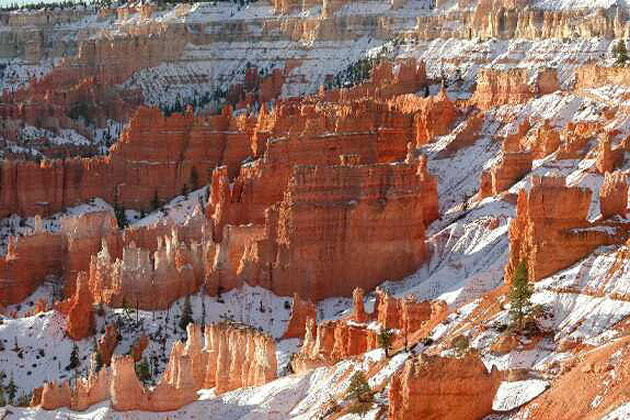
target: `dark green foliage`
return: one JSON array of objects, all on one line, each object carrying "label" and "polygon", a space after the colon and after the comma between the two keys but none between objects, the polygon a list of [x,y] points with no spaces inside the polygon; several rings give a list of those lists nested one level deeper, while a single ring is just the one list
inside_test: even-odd
[{"label": "dark green foliage", "polygon": [[66,370],[70,370],[77,369],[81,364],[79,356],[79,351],[78,347],[75,342],[73,345],[68,366],[67,365]]},{"label": "dark green foliage", "polygon": [[8,401],[9,404],[13,404],[14,401],[17,394],[17,387],[14,381],[13,373],[11,373],[9,383],[7,387]]},{"label": "dark green foliage", "polygon": [[124,208],[119,206],[116,206],[114,210],[115,212],[116,217],[119,229],[124,229],[129,226],[129,223]]},{"label": "dark green foliage", "polygon": [[615,57],[617,66],[618,65],[625,65],[628,61],[630,59],[628,56],[628,52],[626,47],[625,40],[619,40],[617,44],[613,47],[613,53]]},{"label": "dark green foliage", "polygon": [[182,310],[181,316],[179,322],[179,327],[183,330],[185,330],[188,324],[193,322],[192,315],[192,310],[191,305],[190,298],[191,297],[187,296],[184,301],[184,304]]},{"label": "dark green foliage", "polygon": [[391,342],[392,334],[390,330],[384,328],[379,331],[378,338],[377,336],[378,340],[379,347],[383,349],[385,352],[386,357],[389,357],[389,352],[391,348]]},{"label": "dark green foliage", "polygon": [[141,358],[143,359],[135,364],[135,369],[136,375],[140,381],[146,384],[151,381],[151,373],[150,369],[149,364],[145,358]]},{"label": "dark green foliage", "polygon": [[352,375],[346,395],[352,402],[349,411],[352,413],[364,416],[372,406],[374,396],[372,391],[369,386],[367,379],[362,371],[357,371]]},{"label": "dark green foliage", "polygon": [[190,178],[190,183],[192,190],[196,190],[198,188],[199,184],[199,176],[197,171],[195,167],[193,167],[191,171]]},{"label": "dark green foliage", "polygon": [[453,348],[457,353],[458,355],[462,355],[468,352],[470,343],[469,344],[469,339],[467,336],[463,335],[458,335],[453,339],[452,344],[451,342]]},{"label": "dark green foliage", "polygon": [[31,395],[30,393],[26,393],[23,391],[21,391],[14,405],[20,407],[27,407],[30,405]]},{"label": "dark green foliage", "polygon": [[525,318],[531,312],[532,305],[530,300],[533,292],[528,281],[528,272],[526,263],[523,259],[519,264],[512,280],[508,297],[510,302],[510,311],[509,311],[512,327],[520,331],[522,331],[525,325]]},{"label": "dark green foliage", "polygon": [[157,210],[160,206],[160,202],[158,192],[156,189],[154,192],[154,196],[152,200],[151,205],[153,211]]}]

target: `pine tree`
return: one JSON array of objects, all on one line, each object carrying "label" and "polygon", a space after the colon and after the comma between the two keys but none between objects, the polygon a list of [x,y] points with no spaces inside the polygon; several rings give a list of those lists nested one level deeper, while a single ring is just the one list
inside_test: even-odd
[{"label": "pine tree", "polygon": [[616,58],[616,64],[619,65],[623,65],[629,60],[628,53],[625,43],[625,40],[619,40],[617,44],[613,49],[613,52]]},{"label": "pine tree", "polygon": [[4,387],[0,387],[0,407],[4,407],[6,404],[6,400],[4,391]]},{"label": "pine tree", "polygon": [[115,215],[117,220],[119,229],[125,229],[129,224],[128,220],[126,216],[126,212],[124,208],[121,206],[116,206],[114,210],[115,211]]},{"label": "pine tree", "polygon": [[191,170],[190,179],[190,183],[192,190],[196,190],[198,188],[199,178],[199,176],[196,167],[193,167]]},{"label": "pine tree", "polygon": [[533,292],[529,283],[528,282],[528,272],[525,259],[519,264],[512,280],[511,287],[509,292],[510,308],[510,319],[519,331],[522,331],[524,325],[524,321],[531,308],[531,302],[530,300]]},{"label": "pine tree", "polygon": [[389,352],[391,348],[391,340],[392,334],[390,330],[384,328],[379,331],[378,338],[377,336],[378,340],[379,347],[383,349],[385,352],[386,357],[389,357]]},{"label": "pine tree", "polygon": [[363,416],[371,407],[373,400],[373,393],[369,386],[367,379],[362,371],[355,372],[351,378],[349,386],[346,392],[346,396],[353,401],[350,410],[350,412]]},{"label": "pine tree", "polygon": [[149,365],[145,357],[135,364],[135,369],[136,375],[140,381],[146,384],[151,381],[151,374]]},{"label": "pine tree", "polygon": [[185,299],[181,315],[179,322],[179,327],[183,330],[185,330],[189,323],[193,322],[192,315],[192,309],[191,305],[190,298],[188,295]]},{"label": "pine tree", "polygon": [[76,342],[73,346],[70,357],[70,361],[66,369],[71,370],[75,369],[79,367],[81,363],[79,357],[79,350],[77,345]]},{"label": "pine tree", "polygon": [[157,188],[154,192],[154,196],[151,203],[152,209],[153,211],[157,210],[160,206],[159,196],[158,193]]},{"label": "pine tree", "polygon": [[93,366],[94,372],[98,372],[102,369],[103,365],[102,355],[101,355],[96,339],[94,337],[92,349],[93,359]]},{"label": "pine tree", "polygon": [[13,373],[11,373],[9,383],[7,387],[8,399],[8,403],[12,405],[17,394],[17,387],[15,384],[14,380]]}]

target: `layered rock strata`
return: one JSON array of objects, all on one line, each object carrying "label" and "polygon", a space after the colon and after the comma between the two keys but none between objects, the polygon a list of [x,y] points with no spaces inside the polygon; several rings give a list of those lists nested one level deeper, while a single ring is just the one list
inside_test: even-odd
[{"label": "layered rock strata", "polygon": [[[427,257],[424,241],[424,226],[433,219],[424,215],[436,207],[436,182],[426,169],[426,162],[422,159],[406,163],[369,165],[351,164],[357,160],[345,160],[338,166],[295,166],[283,200],[266,210],[264,238],[251,240],[246,246],[235,277],[229,270],[221,270],[226,264],[215,258],[212,274],[206,279],[206,287],[212,291],[234,287],[243,281],[261,285],[280,295],[288,295],[296,292],[315,301],[330,296],[350,295],[356,284],[355,279],[362,278],[361,286],[370,289],[386,278],[400,278],[414,271]],[[355,252],[352,243],[362,248],[361,256]],[[304,279],[296,284],[295,278]]]},{"label": "layered rock strata", "polygon": [[131,120],[118,141],[110,150],[108,156],[100,157],[45,161],[40,163],[19,161],[3,161],[0,165],[0,218],[15,213],[26,215],[42,214],[47,215],[58,211],[65,207],[85,202],[94,197],[99,197],[125,208],[150,209],[151,203],[179,195],[183,191],[197,188],[207,181],[207,175],[216,165],[224,164],[236,170],[242,160],[251,154],[246,130],[247,120],[232,117],[228,107],[222,115],[196,118],[189,112],[164,117],[157,109],[141,107]]},{"label": "layered rock strata", "polygon": [[[567,187],[564,178],[559,176],[548,176],[546,177],[533,177],[531,189],[527,193],[524,189],[519,192],[517,206],[517,217],[510,223],[509,234],[510,243],[509,250],[509,260],[506,269],[505,280],[509,283],[518,265],[524,260],[527,264],[529,279],[535,281],[542,279],[574,263],[601,245],[623,242],[628,235],[622,224],[614,224],[610,226],[615,233],[610,233],[610,229],[599,229],[600,224],[587,222],[587,218],[592,194],[590,190],[577,187]],[[606,209],[610,202],[605,193]]]}]

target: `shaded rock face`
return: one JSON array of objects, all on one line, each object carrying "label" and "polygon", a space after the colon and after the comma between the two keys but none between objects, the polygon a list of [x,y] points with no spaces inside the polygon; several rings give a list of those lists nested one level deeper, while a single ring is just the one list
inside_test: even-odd
[{"label": "shaded rock face", "polygon": [[102,240],[110,240],[118,233],[115,216],[110,212],[105,211],[86,214],[79,218],[62,219],[60,232],[56,233],[42,232],[38,226],[40,222],[36,219],[35,226],[35,232],[29,235],[16,238],[10,238],[7,254],[0,258],[0,304],[9,304],[18,303],[40,286],[45,278],[50,275],[62,277],[66,280],[66,292],[69,297],[74,293],[76,276],[81,271],[87,270],[91,253],[99,249]]},{"label": "shaded rock face", "polygon": [[488,372],[477,354],[471,353],[459,359],[420,355],[417,359],[408,360],[400,371],[393,376],[389,395],[389,403],[388,420],[423,419],[442,419],[465,420],[481,418],[492,412],[492,402],[501,380],[501,375],[495,370]]},{"label": "shaded rock face", "polygon": [[623,162],[624,154],[624,150],[620,148],[613,150],[611,143],[611,136],[607,134],[600,139],[597,151],[596,167],[598,172],[602,174],[609,172],[613,172],[617,166],[618,166]]},{"label": "shaded rock face", "polygon": [[148,248],[138,248],[133,241],[123,248],[121,258],[113,258],[105,241],[99,254],[92,256],[89,271],[89,280],[90,290],[95,302],[117,307],[127,304],[142,309],[163,309],[168,307],[172,302],[197,290],[203,279],[203,266],[202,262],[203,246],[197,242],[186,243],[180,240],[177,230],[173,230],[169,236],[158,237],[157,248],[154,253]]},{"label": "shaded rock face", "polygon": [[316,306],[309,300],[302,300],[297,293],[293,295],[293,301],[290,318],[285,331],[283,338],[290,338],[303,337],[306,331],[306,323],[308,319],[316,319]]},{"label": "shaded rock face", "polygon": [[77,285],[75,293],[71,298],[56,305],[56,309],[67,317],[66,332],[69,337],[74,340],[80,340],[91,335],[93,331],[94,316],[92,307],[93,301],[92,295],[89,288],[89,282],[86,273],[82,272],[77,278]]},{"label": "shaded rock face", "polygon": [[519,145],[513,143],[513,140],[506,139],[503,145],[503,149],[499,160],[488,170],[484,170],[481,175],[479,197],[483,199],[487,197],[496,195],[507,190],[524,176],[531,171],[532,167],[533,157],[531,152],[521,150]]},{"label": "shaded rock face", "polygon": [[100,355],[103,365],[108,366],[110,365],[111,359],[115,349],[118,343],[118,331],[115,325],[110,324],[105,326],[105,333],[99,338],[98,343],[98,351]]},{"label": "shaded rock face", "polygon": [[[164,199],[179,195],[185,187],[192,188],[198,187],[212,168],[222,163],[236,169],[242,160],[250,154],[249,141],[243,127],[244,121],[238,122],[229,113],[229,108],[222,115],[196,118],[190,113],[163,116],[157,109],[141,107],[133,117],[116,144],[111,148],[108,156],[102,157],[44,161],[40,164],[20,161],[4,161],[0,168],[0,218],[16,212],[24,215],[47,214],[58,211],[65,207],[87,201],[93,197],[100,197],[111,203],[117,202],[125,208],[148,209],[155,198]],[[198,185],[192,185],[196,178]],[[108,178],[107,184],[101,181]]]},{"label": "shaded rock face", "polygon": [[[607,224],[589,223],[587,219],[592,194],[590,190],[574,187],[567,187],[564,177],[534,177],[529,193],[523,190],[519,192],[517,206],[517,216],[509,225],[509,258],[504,279],[509,283],[520,261],[525,260],[528,267],[528,273],[530,281],[537,281],[571,265],[601,245],[617,243],[622,243],[627,237],[627,233],[623,226],[612,222]],[[604,194],[605,208],[616,201]],[[613,228],[613,233],[606,229],[598,229],[606,226]],[[610,188],[615,189],[609,178]]]}]

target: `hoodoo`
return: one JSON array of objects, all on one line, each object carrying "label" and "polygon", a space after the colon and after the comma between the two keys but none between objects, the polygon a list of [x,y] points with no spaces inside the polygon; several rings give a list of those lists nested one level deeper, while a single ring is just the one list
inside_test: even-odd
[{"label": "hoodoo", "polygon": [[628,205],[630,134],[630,2],[618,0],[421,0],[95,1],[85,2],[19,0],[15,6],[0,2],[0,403],[11,418],[54,419],[64,417],[107,418],[151,417],[244,419],[556,419],[612,420],[630,418],[627,359],[630,304],[630,215]]}]

